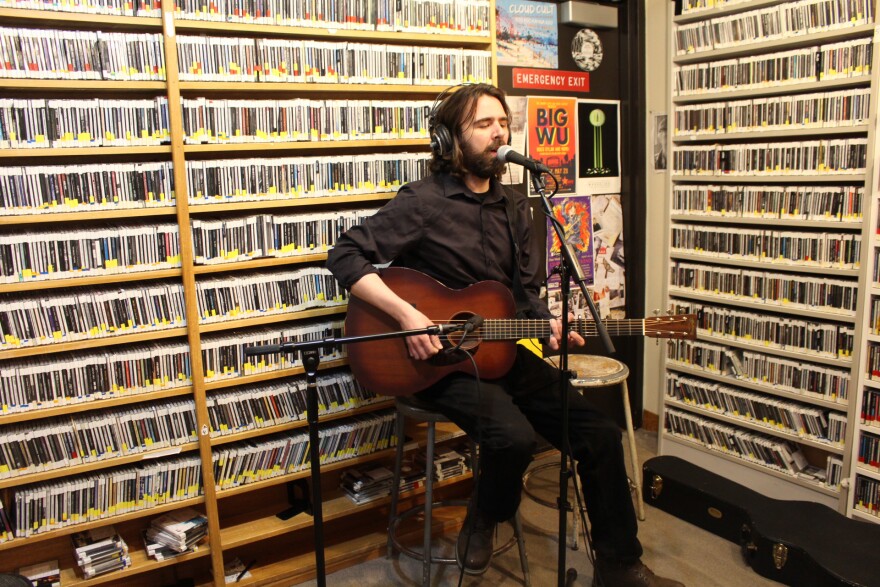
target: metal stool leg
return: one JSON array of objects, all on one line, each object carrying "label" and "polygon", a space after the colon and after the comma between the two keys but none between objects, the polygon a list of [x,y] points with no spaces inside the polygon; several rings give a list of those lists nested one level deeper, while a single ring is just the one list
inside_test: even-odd
[{"label": "metal stool leg", "polygon": [[386,556],[391,557],[394,553],[392,538],[392,524],[397,516],[397,512],[400,488],[400,479],[404,450],[404,424],[405,418],[402,414],[397,413],[395,422],[397,439],[397,446],[393,478],[391,490],[391,499],[388,529],[387,552]]},{"label": "metal stool leg", "polygon": [[514,531],[518,546],[525,587],[530,587],[530,575],[524,537],[522,529],[521,517],[518,509],[513,519]]},{"label": "metal stool leg", "polygon": [[640,464],[638,459],[629,398],[627,382],[625,378],[621,383],[625,417],[632,468],[632,473],[636,494],[638,519],[644,521],[645,517],[643,497],[642,497]]},{"label": "metal stool leg", "polygon": [[428,432],[426,452],[426,463],[425,467],[426,478],[425,482],[426,486],[426,493],[424,511],[424,529],[423,550],[424,554],[423,571],[423,586],[429,587],[430,583],[430,579],[432,556],[431,546],[432,538],[433,477],[435,426],[435,422],[427,422]]}]

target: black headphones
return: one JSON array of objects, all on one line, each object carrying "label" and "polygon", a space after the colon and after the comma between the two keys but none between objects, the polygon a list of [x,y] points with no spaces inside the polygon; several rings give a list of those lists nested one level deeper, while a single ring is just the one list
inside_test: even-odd
[{"label": "black headphones", "polygon": [[459,86],[450,86],[443,90],[436,98],[428,114],[427,118],[430,141],[430,149],[434,156],[440,159],[448,157],[452,152],[454,145],[454,138],[451,132],[444,124],[435,122],[438,109],[447,94],[454,88]]},{"label": "black headphones", "polygon": [[[430,139],[430,149],[434,156],[439,159],[444,159],[449,157],[452,153],[454,145],[454,135],[444,124],[436,122],[436,117],[439,109],[447,94],[452,90],[461,86],[450,86],[443,90],[436,98],[427,116],[428,128]],[[508,131],[507,145],[511,144],[512,135]]]}]

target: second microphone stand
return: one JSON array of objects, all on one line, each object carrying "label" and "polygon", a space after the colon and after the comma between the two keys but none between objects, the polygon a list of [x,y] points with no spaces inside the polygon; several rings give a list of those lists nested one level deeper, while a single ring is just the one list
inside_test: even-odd
[{"label": "second microphone stand", "polygon": [[545,214],[552,224],[560,243],[561,262],[559,268],[562,303],[560,353],[560,395],[562,403],[562,441],[559,478],[559,494],[557,500],[559,519],[557,585],[563,587],[574,580],[578,573],[573,569],[566,569],[566,554],[567,516],[572,507],[568,499],[568,485],[572,472],[569,467],[571,460],[571,449],[569,437],[569,401],[568,396],[570,375],[568,369],[568,333],[570,328],[569,309],[570,279],[574,281],[580,289],[587,304],[605,349],[610,355],[615,349],[589,292],[583,270],[565,234],[565,229],[555,216],[550,198],[546,194],[541,175],[530,171],[530,177],[534,191],[540,195]]},{"label": "second microphone stand", "polygon": [[323,347],[334,346],[384,339],[406,337],[424,334],[437,335],[475,328],[478,324],[471,321],[464,323],[444,326],[433,325],[426,328],[347,337],[329,337],[321,340],[297,342],[291,341],[276,345],[263,345],[244,348],[245,356],[300,352],[307,377],[306,396],[307,420],[309,432],[309,451],[311,486],[311,513],[313,517],[313,529],[316,570],[316,582],[318,587],[326,587],[326,580],[320,470],[320,439],[318,427],[318,402],[317,373],[320,362],[319,348]]}]

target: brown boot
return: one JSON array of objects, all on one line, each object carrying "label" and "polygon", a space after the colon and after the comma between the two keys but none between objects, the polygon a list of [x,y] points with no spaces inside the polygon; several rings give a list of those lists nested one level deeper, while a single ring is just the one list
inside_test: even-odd
[{"label": "brown boot", "polygon": [[477,510],[467,515],[457,540],[456,549],[456,563],[468,574],[476,575],[483,574],[488,568],[493,554],[494,536],[496,524],[488,517]]},{"label": "brown boot", "polygon": [[657,576],[646,566],[640,561],[630,564],[621,563],[599,558],[596,562],[596,571],[593,582],[593,587],[685,587],[681,582]]}]

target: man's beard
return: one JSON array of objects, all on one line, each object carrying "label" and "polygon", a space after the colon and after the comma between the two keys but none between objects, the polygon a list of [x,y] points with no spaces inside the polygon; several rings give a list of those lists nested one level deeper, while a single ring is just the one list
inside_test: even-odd
[{"label": "man's beard", "polygon": [[497,176],[504,171],[505,162],[499,160],[492,151],[496,151],[504,143],[498,143],[489,146],[487,149],[478,152],[469,145],[465,145],[463,151],[464,159],[463,163],[468,172],[482,179],[489,179]]}]

